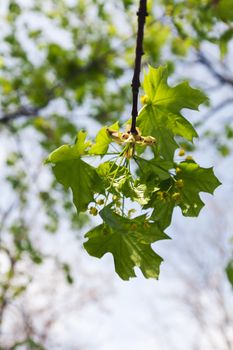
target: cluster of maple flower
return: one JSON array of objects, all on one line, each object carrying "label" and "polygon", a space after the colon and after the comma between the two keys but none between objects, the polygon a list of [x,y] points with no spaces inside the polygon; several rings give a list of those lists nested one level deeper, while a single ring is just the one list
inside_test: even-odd
[{"label": "cluster of maple flower", "polygon": [[148,146],[150,146],[156,143],[156,139],[154,137],[150,136],[142,136],[140,131],[139,128],[136,128],[137,133],[132,133],[130,129],[130,128],[129,124],[126,129],[126,132],[121,132],[114,130],[109,129],[111,128],[107,128],[106,130],[109,136],[116,142],[120,144],[125,143],[130,143]]}]

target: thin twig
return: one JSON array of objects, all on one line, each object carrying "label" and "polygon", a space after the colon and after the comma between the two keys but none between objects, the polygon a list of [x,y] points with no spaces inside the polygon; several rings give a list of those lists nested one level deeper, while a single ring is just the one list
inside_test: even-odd
[{"label": "thin twig", "polygon": [[35,118],[40,110],[40,108],[29,106],[20,106],[19,109],[13,112],[7,113],[1,118],[0,119],[0,123],[2,124],[6,124],[11,121],[12,121],[21,117],[30,117],[35,116]]},{"label": "thin twig", "polygon": [[202,117],[202,120],[205,122],[211,118],[212,118],[214,114],[215,114],[226,107],[233,104],[233,98],[229,97],[231,98],[228,98],[223,101],[222,101],[212,108],[211,109],[207,114]]},{"label": "thin twig", "polygon": [[233,79],[232,77],[228,77],[223,74],[219,73],[214,67],[211,63],[205,56],[202,52],[198,52],[198,62],[199,62],[205,66],[219,82],[223,84],[227,84],[231,86],[233,86]]},{"label": "thin twig", "polygon": [[144,26],[145,24],[147,14],[148,16],[147,9],[147,0],[140,0],[139,9],[137,13],[138,19],[138,27],[137,38],[135,54],[135,61],[134,72],[131,86],[132,86],[133,103],[132,106],[132,119],[131,130],[130,130],[132,134],[137,134],[136,127],[136,119],[138,115],[138,96],[140,84],[141,57],[142,57],[143,53],[144,55],[143,48]]}]

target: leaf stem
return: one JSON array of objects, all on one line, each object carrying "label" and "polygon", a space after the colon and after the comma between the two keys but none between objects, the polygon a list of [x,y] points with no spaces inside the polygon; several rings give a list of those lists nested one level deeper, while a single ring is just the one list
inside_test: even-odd
[{"label": "leaf stem", "polygon": [[136,163],[143,174],[144,173],[145,173],[143,169],[137,159],[138,158],[140,158],[135,155],[133,158]]},{"label": "leaf stem", "polygon": [[120,153],[118,152],[112,152],[108,153],[104,153],[104,155],[102,154],[86,154],[83,156],[87,157],[85,156],[94,157],[98,156],[113,155],[117,155]]},{"label": "leaf stem", "polygon": [[[119,164],[117,164],[117,168],[114,173],[113,177],[112,177],[110,185],[107,189],[107,193],[108,192],[106,197],[104,206],[106,206],[107,202],[109,197],[110,191],[113,186],[114,181],[116,177],[117,173],[119,169],[122,164],[123,160],[125,159],[121,152],[118,158],[117,157],[117,161],[120,157],[121,158]],[[108,173],[109,175],[110,173],[110,172],[116,162],[114,162],[114,163],[111,167]]]},{"label": "leaf stem", "polygon": [[138,96],[140,84],[141,57],[144,54],[143,49],[144,27],[146,19],[146,16],[148,16],[147,9],[147,0],[140,0],[139,7],[139,9],[137,13],[138,19],[138,26],[136,46],[135,55],[135,61],[133,78],[132,83],[131,82],[133,99],[132,104],[132,114],[131,112],[132,118],[131,128],[130,130],[132,134],[137,134],[136,125],[136,119],[138,115]]}]

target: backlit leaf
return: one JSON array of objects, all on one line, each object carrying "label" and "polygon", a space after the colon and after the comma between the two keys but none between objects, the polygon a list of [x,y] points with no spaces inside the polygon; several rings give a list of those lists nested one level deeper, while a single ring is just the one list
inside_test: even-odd
[{"label": "backlit leaf", "polygon": [[73,195],[73,200],[78,212],[85,211],[87,208],[89,203],[94,200],[94,194],[104,192],[104,187],[102,182],[96,171],[96,169],[81,159],[81,155],[85,152],[85,150],[90,144],[89,142],[85,142],[86,134],[80,131],[74,145],[63,145],[49,155],[47,162],[55,164],[52,169],[57,181],[62,184],[66,188],[71,188]]},{"label": "backlit leaf", "polygon": [[79,131],[74,145],[63,145],[51,153],[48,157],[46,161],[46,163],[58,163],[60,162],[78,158],[85,153],[85,150],[89,147],[91,143],[89,141],[85,142],[87,133],[82,131]]},{"label": "backlit leaf", "polygon": [[194,137],[197,137],[197,133],[193,127],[181,114],[181,109],[186,108],[196,110],[198,110],[198,106],[207,99],[203,93],[196,89],[191,88],[187,82],[181,83],[174,87],[170,87],[167,83],[168,75],[168,71],[166,67],[160,67],[157,69],[150,67],[149,72],[145,74],[144,83],[144,90],[148,97],[148,103],[142,109],[137,120],[137,124],[143,135],[152,135],[157,139],[158,145],[158,150],[165,159],[172,159],[175,150],[178,146],[173,136],[179,135],[190,141],[192,141]]},{"label": "backlit leaf", "polygon": [[[107,127],[105,126],[99,131],[96,137],[96,141],[94,145],[91,148],[89,152],[89,154],[98,155],[103,155],[107,153],[109,145],[112,141],[107,132]],[[111,130],[115,130],[118,131],[119,129],[119,125],[117,121],[116,123],[109,127]]]}]

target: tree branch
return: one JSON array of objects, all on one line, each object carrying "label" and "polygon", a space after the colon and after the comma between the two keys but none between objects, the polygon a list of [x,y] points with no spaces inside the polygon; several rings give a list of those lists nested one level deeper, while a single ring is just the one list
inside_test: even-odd
[{"label": "tree branch", "polygon": [[19,108],[13,112],[7,113],[4,114],[0,119],[0,124],[7,124],[12,121],[19,118],[24,117],[28,117],[28,118],[32,117],[36,117],[38,114],[42,109],[47,107],[53,98],[55,98],[55,92],[56,88],[61,87],[63,86],[59,83],[58,83],[49,90],[46,90],[46,93],[47,99],[44,103],[39,106],[35,106],[25,105],[19,106]]},{"label": "tree branch", "polygon": [[3,124],[7,124],[12,121],[21,117],[32,117],[37,115],[41,108],[40,107],[22,106],[20,108],[14,112],[4,114],[2,118],[0,118],[0,123]]},{"label": "tree branch", "polygon": [[138,19],[138,28],[136,45],[135,56],[135,61],[134,72],[131,86],[132,86],[133,103],[132,104],[132,117],[131,130],[130,130],[132,134],[137,134],[136,127],[136,119],[138,115],[138,96],[140,84],[141,57],[142,57],[143,53],[144,55],[143,48],[144,26],[145,24],[147,14],[148,16],[147,9],[147,0],[140,0],[139,9],[137,13]]},{"label": "tree branch", "polygon": [[225,76],[226,75],[221,74],[215,69],[211,63],[205,56],[202,52],[199,52],[198,55],[198,61],[205,66],[220,83],[224,84],[228,84],[232,86],[233,86],[233,78]]},{"label": "tree branch", "polygon": [[223,109],[229,105],[232,105],[233,103],[233,98],[228,98],[224,100],[214,106],[210,110],[207,114],[202,117],[204,118],[202,118],[204,122],[205,122],[210,119],[213,115]]}]

